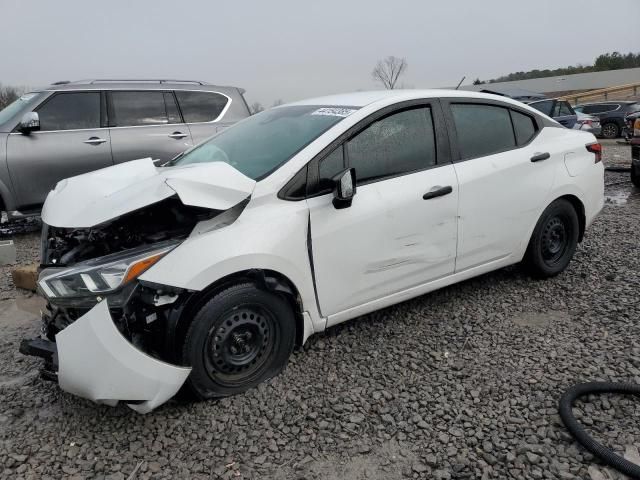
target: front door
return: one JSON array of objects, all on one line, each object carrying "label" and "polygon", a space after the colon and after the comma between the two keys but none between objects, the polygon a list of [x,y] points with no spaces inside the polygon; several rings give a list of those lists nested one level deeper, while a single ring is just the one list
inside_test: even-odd
[{"label": "front door", "polygon": [[189,128],[182,121],[173,92],[167,92],[151,90],[141,91],[116,91],[108,93],[109,105],[109,121],[114,163],[119,163],[147,157],[163,162],[171,159],[193,145]]},{"label": "front door", "polygon": [[337,209],[332,205],[332,193],[321,194],[307,200],[310,211],[310,235],[316,286],[321,314],[326,317],[452,274],[455,266],[457,231],[456,221],[458,189],[454,168],[439,148],[440,158],[436,154],[436,137],[434,131],[434,112],[429,105],[422,105],[390,114],[373,122],[319,162],[319,185],[321,189],[330,184],[329,179],[346,167],[355,167],[358,187],[352,204],[349,208]]},{"label": "front door", "polygon": [[46,100],[36,109],[40,120],[40,130],[26,135],[15,132],[9,135],[7,143],[7,162],[19,209],[35,207],[43,203],[48,193],[60,180],[112,165],[111,143],[108,128],[101,128],[101,93],[97,91],[89,92],[62,92],[54,94]]}]

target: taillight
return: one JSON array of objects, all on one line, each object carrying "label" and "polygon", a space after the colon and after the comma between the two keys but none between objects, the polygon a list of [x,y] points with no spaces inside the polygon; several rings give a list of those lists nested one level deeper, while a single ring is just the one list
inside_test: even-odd
[{"label": "taillight", "polygon": [[640,118],[636,118],[638,119],[635,119],[633,129],[634,130],[633,135],[639,137],[640,137]]},{"label": "taillight", "polygon": [[587,151],[591,153],[595,154],[595,163],[601,162],[602,158],[602,154],[603,148],[601,144],[597,143],[593,143],[591,144],[587,144],[586,147]]},{"label": "taillight", "polygon": [[592,120],[583,120],[582,123],[584,125],[590,126],[591,128],[592,124]]}]

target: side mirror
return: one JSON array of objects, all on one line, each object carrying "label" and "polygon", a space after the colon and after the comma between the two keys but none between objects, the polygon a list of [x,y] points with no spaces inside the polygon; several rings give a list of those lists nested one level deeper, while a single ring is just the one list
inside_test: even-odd
[{"label": "side mirror", "polygon": [[352,200],[356,192],[356,181],[355,168],[350,168],[343,171],[334,177],[333,176],[334,185],[333,196],[334,194],[333,204],[336,209],[340,209],[350,207],[352,203]]},{"label": "side mirror", "polygon": [[30,134],[32,131],[36,131],[40,130],[40,123],[39,116],[37,112],[29,112],[24,114],[20,122],[19,127],[20,132],[26,135]]}]

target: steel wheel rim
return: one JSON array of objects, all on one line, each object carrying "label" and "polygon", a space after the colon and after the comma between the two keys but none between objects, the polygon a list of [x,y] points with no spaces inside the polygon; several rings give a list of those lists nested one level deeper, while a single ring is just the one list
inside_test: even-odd
[{"label": "steel wheel rim", "polygon": [[217,322],[209,332],[204,345],[204,361],[208,375],[217,383],[231,386],[249,381],[258,376],[265,366],[275,347],[279,332],[273,314],[261,306],[257,305],[242,305],[226,312],[221,316],[222,320]]},{"label": "steel wheel rim", "polygon": [[542,232],[542,239],[541,243],[542,257],[545,263],[550,266],[557,264],[565,255],[569,247],[569,243],[571,230],[567,222],[559,216],[552,216],[546,223]]}]

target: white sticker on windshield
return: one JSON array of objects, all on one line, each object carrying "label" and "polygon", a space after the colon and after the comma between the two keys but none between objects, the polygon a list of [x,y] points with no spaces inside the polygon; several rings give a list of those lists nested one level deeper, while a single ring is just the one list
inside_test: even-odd
[{"label": "white sticker on windshield", "polygon": [[346,117],[357,110],[353,109],[334,107],[323,107],[311,113],[311,115],[333,116],[342,117]]}]

